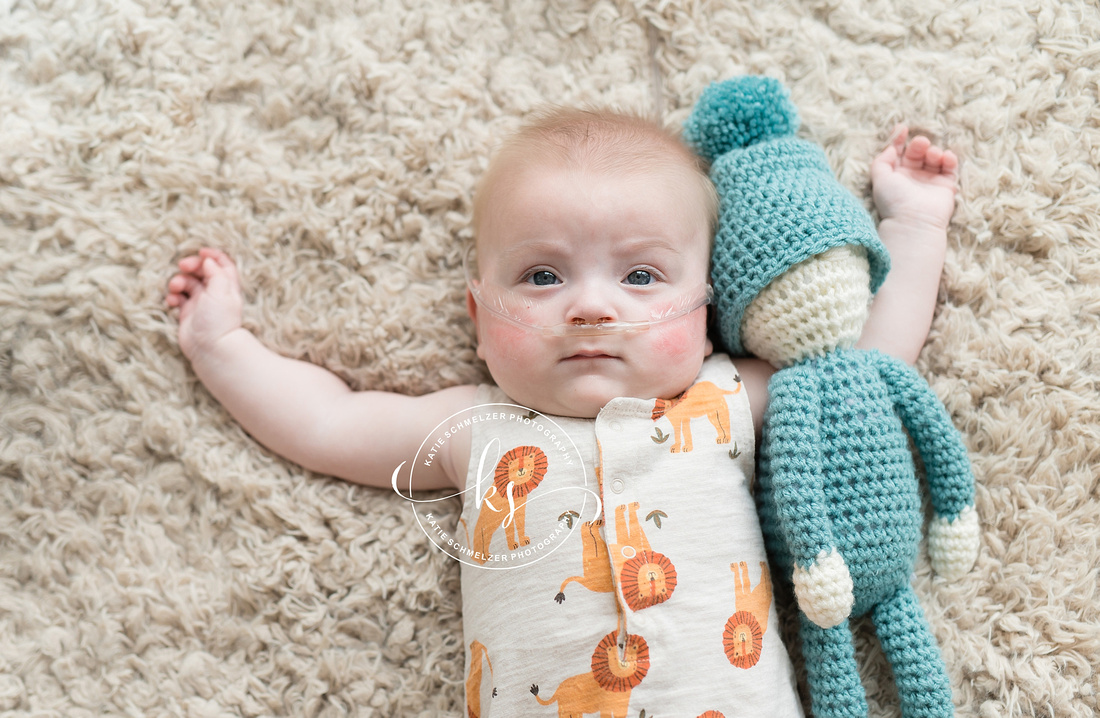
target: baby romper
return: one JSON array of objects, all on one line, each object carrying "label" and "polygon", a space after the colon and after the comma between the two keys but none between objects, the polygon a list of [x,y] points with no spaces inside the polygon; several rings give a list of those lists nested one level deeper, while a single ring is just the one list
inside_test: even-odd
[{"label": "baby romper", "polygon": [[468,716],[483,717],[612,715],[691,716],[802,716],[791,665],[780,638],[763,541],[752,496],[754,436],[748,401],[734,366],[725,354],[707,358],[694,385],[673,400],[618,398],[608,403],[594,420],[546,416],[516,406],[496,386],[479,386],[476,403],[481,416],[472,426],[472,453],[460,525],[453,532],[460,546]]}]

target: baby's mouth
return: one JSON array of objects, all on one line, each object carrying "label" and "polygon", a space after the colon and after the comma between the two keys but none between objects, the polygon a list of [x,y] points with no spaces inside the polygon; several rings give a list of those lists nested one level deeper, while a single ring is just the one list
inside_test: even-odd
[{"label": "baby's mouth", "polygon": [[597,350],[582,350],[565,357],[565,361],[572,361],[604,359],[616,359],[616,356]]}]

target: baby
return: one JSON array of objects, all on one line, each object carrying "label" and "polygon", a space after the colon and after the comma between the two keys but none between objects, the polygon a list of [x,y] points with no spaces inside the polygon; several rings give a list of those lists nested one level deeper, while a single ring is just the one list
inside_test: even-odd
[{"label": "baby", "polygon": [[[311,470],[379,488],[397,486],[397,467],[414,462],[411,489],[456,488],[463,494],[462,528],[440,542],[462,561],[467,713],[472,716],[580,715],[801,715],[791,666],[777,632],[766,557],[751,493],[755,436],[766,404],[771,365],[753,358],[730,359],[712,351],[707,319],[709,254],[716,209],[716,195],[698,158],[674,135],[642,119],[611,113],[562,109],[540,114],[499,150],[479,188],[475,205],[476,261],[472,256],[466,306],[477,330],[478,350],[496,385],[452,387],[420,398],[351,389],[324,368],[278,356],[241,327],[241,293],[235,265],[214,248],[182,259],[168,289],[167,304],[179,308],[179,342],[199,378],[246,430],[271,450]],[[914,362],[930,326],[954,200],[958,159],[900,125],[870,168],[881,236],[897,267],[878,293],[860,343]],[[412,461],[442,426],[465,427],[435,441],[432,461]]]}]

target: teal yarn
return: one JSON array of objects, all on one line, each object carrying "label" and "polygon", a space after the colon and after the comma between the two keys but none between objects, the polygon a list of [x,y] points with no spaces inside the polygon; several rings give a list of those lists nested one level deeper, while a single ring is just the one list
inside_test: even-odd
[{"label": "teal yarn", "polygon": [[734,80],[713,83],[704,90],[692,114],[684,124],[683,138],[704,158],[712,163],[719,157],[735,149],[740,149],[772,139],[794,136],[800,126],[797,109],[790,100],[788,90],[780,83],[767,77],[745,76]]},{"label": "teal yarn", "polygon": [[851,614],[860,616],[909,581],[917,556],[923,521],[919,486],[910,448],[910,437],[922,458],[932,506],[936,515],[953,520],[973,502],[974,488],[968,455],[959,435],[938,398],[911,366],[878,350],[837,349],[822,357],[808,360],[778,371],[771,377],[759,455],[757,497],[762,528],[770,551],[789,574],[796,564],[807,568],[819,554],[837,548],[848,564],[856,600]]},{"label": "teal yarn", "polygon": [[866,247],[871,268],[871,289],[876,292],[889,270],[889,256],[879,239],[873,221],[861,203],[837,181],[820,146],[794,136],[799,126],[798,115],[786,89],[772,78],[742,77],[708,86],[684,126],[684,138],[699,154],[711,161],[711,176],[720,197],[719,219],[714,242],[711,273],[720,337],[728,352],[737,356],[745,353],[741,338],[741,322],[746,308],[768,284],[792,266],[835,246],[857,244]]},{"label": "teal yarn", "polygon": [[899,695],[903,696],[903,714],[919,718],[954,714],[950,684],[934,637],[912,588],[908,585],[898,589],[896,594],[877,605],[872,613],[872,619],[881,645],[892,667]]},{"label": "teal yarn", "polygon": [[[973,519],[974,483],[966,448],[942,404],[919,374],[904,362],[876,351],[841,348],[834,343],[825,353],[811,358],[781,357],[795,362],[772,375],[758,458],[756,497],[764,537],[777,579],[791,581],[796,569],[807,573],[820,567],[819,557],[839,554],[851,580],[853,605],[846,620],[824,629],[802,614],[800,634],[815,718],[866,717],[867,703],[860,679],[849,620],[869,613],[895,678],[904,718],[946,718],[954,715],[950,683],[934,637],[910,585],[924,526],[920,488],[910,446],[919,451],[936,520]],[[708,87],[684,128],[688,141],[712,163],[711,174],[720,196],[719,224],[712,254],[712,271],[720,336],[730,353],[744,353],[740,329],[745,310],[764,288],[791,268],[834,247],[853,244],[867,248],[870,288],[876,292],[889,270],[889,258],[864,207],[836,181],[820,148],[797,138],[798,116],[784,87],[767,78],[740,78]],[[817,574],[826,593],[842,595],[840,569],[826,568]],[[829,625],[844,616],[841,611],[817,620]]]},{"label": "teal yarn", "polygon": [[[911,587],[905,586],[878,605],[871,615],[880,644],[891,665],[899,695],[902,699],[902,714],[908,718],[928,718],[954,715],[950,686],[934,637]],[[849,620],[829,629],[819,628],[803,615],[800,619],[807,678],[813,694],[813,710],[815,718],[831,718],[867,716],[868,708],[856,661]]]},{"label": "teal yarn", "polygon": [[[945,409],[923,379],[906,363],[877,351],[836,349],[823,357],[810,359],[777,372],[771,379],[759,457],[756,495],[764,538],[775,568],[783,567],[788,582],[795,566],[810,567],[821,553],[838,549],[852,577],[854,601],[850,619],[871,613],[882,646],[893,670],[905,718],[942,718],[954,715],[950,684],[935,641],[909,584],[917,556],[923,521],[919,488],[907,433],[923,459],[934,513],[953,519],[973,503],[973,479],[966,450]],[[801,633],[814,714],[819,718],[834,716],[865,716],[867,709],[857,669],[848,621],[827,630],[802,617]]]}]

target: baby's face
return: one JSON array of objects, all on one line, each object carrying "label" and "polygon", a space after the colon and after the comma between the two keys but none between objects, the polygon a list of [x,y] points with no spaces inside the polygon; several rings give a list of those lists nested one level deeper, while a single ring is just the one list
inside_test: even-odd
[{"label": "baby's face", "polygon": [[[698,184],[688,169],[676,166],[636,172],[581,170],[543,164],[514,170],[495,190],[478,235],[478,263],[481,280],[511,291],[513,297],[532,297],[542,306],[538,318],[543,324],[593,323],[638,320],[638,308],[647,304],[666,310],[678,298],[696,298],[708,280],[709,225]],[[478,353],[503,391],[519,403],[547,414],[593,418],[606,403],[616,397],[671,398],[689,387],[712,348],[706,333],[706,306],[700,306],[674,319],[652,324],[644,331],[584,336],[552,336],[510,322],[478,306],[468,292],[467,303],[478,332]]]}]

